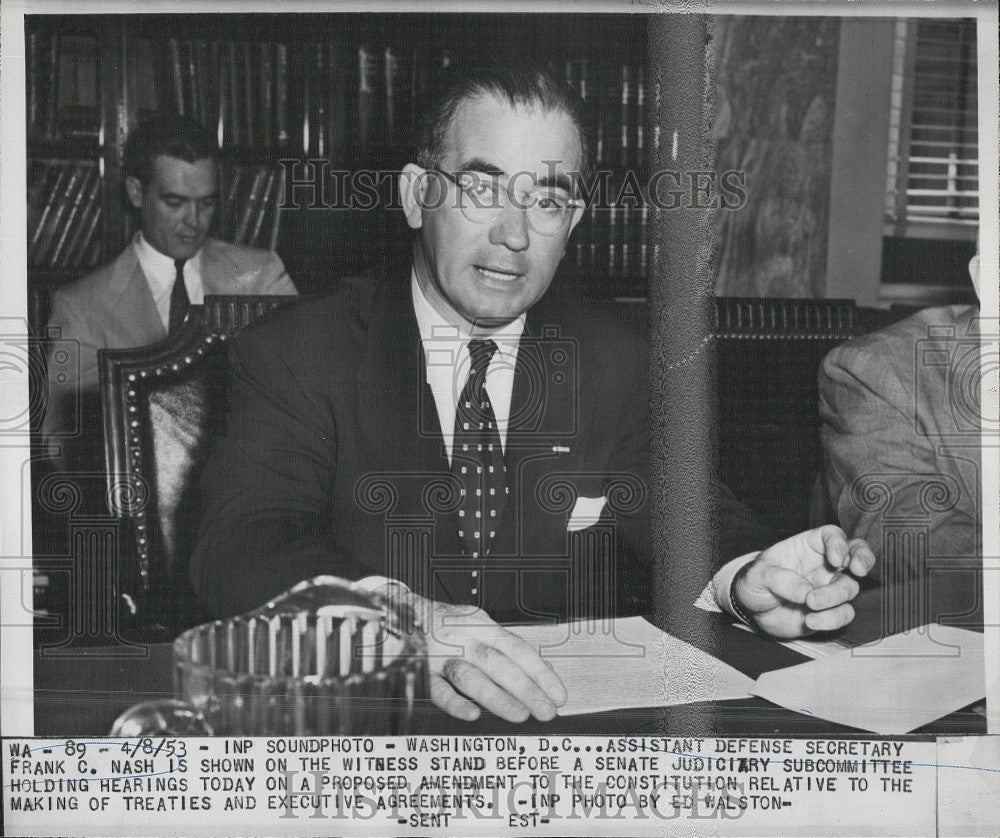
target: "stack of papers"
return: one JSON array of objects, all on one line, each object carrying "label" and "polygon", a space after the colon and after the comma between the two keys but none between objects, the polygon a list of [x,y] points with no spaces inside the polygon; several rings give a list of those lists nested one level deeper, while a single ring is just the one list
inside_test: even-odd
[{"label": "stack of papers", "polygon": [[885,735],[906,733],[955,711],[985,696],[984,655],[983,635],[973,631],[933,624],[924,626],[867,645],[844,650],[824,658],[760,675],[752,689],[753,694],[795,711]]},{"label": "stack of papers", "polygon": [[762,674],[756,682],[731,666],[637,617],[611,621],[511,627],[512,631],[536,647],[563,682],[570,697],[558,714],[571,715],[626,708],[651,707],[746,698],[755,695],[797,712],[884,735],[903,734],[957,710],[985,696],[983,634],[968,630],[931,624],[854,649],[827,645],[812,652],[820,656],[806,663]]}]

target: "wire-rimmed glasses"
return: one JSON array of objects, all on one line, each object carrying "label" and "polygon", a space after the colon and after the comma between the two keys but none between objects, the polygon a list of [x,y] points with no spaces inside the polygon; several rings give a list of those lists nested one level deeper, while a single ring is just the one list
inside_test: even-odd
[{"label": "wire-rimmed glasses", "polygon": [[583,202],[573,198],[562,187],[545,185],[539,186],[533,184],[531,189],[523,191],[516,188],[522,176],[527,177],[529,173],[522,173],[508,178],[495,174],[473,170],[466,170],[452,173],[439,169],[430,169],[426,171],[439,174],[458,188],[459,207],[466,218],[473,223],[482,224],[491,223],[499,217],[508,205],[525,211],[530,229],[541,235],[549,236],[559,234],[566,226],[575,210],[583,207]]}]

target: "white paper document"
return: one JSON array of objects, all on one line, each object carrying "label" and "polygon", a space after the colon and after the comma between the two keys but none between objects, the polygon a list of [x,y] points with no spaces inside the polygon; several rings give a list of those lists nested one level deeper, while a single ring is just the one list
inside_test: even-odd
[{"label": "white paper document", "polygon": [[875,643],[849,649],[799,665],[762,674],[751,689],[753,694],[795,711],[885,735],[904,734],[968,705],[985,696],[983,635],[972,631],[935,624],[892,636]]},{"label": "white paper document", "polygon": [[722,661],[662,631],[640,617],[605,621],[583,621],[566,624],[510,627],[512,631],[539,649],[541,656],[551,665],[566,687],[569,699],[559,710],[559,715],[571,715],[625,708],[664,706],[750,697],[753,680]]}]

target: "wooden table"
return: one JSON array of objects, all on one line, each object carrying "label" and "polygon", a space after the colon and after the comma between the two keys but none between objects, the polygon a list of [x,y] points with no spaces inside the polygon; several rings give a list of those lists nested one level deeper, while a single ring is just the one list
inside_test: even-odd
[{"label": "wooden table", "polygon": [[[170,697],[173,693],[171,647],[168,642],[130,647],[79,647],[51,657],[44,648],[35,652],[35,733],[39,736],[106,736],[118,715],[133,704],[152,699]],[[641,708],[558,718],[546,723],[530,720],[521,724],[508,723],[486,712],[473,724],[452,718],[430,705],[418,707],[414,722],[415,732],[439,734],[491,734],[744,735],[766,736],[867,735],[859,731],[782,708],[759,698],[656,708]],[[801,655],[763,637],[736,628],[720,617],[718,624],[723,659],[751,677],[808,660]],[[981,734],[986,732],[984,701],[921,728],[916,734]]]}]

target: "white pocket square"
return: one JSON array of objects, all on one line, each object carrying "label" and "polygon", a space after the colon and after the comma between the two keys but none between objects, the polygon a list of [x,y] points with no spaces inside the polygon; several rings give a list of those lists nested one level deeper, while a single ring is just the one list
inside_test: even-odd
[{"label": "white pocket square", "polygon": [[606,496],[594,497],[579,496],[576,500],[568,521],[566,528],[568,532],[578,531],[596,524],[607,501]]}]

